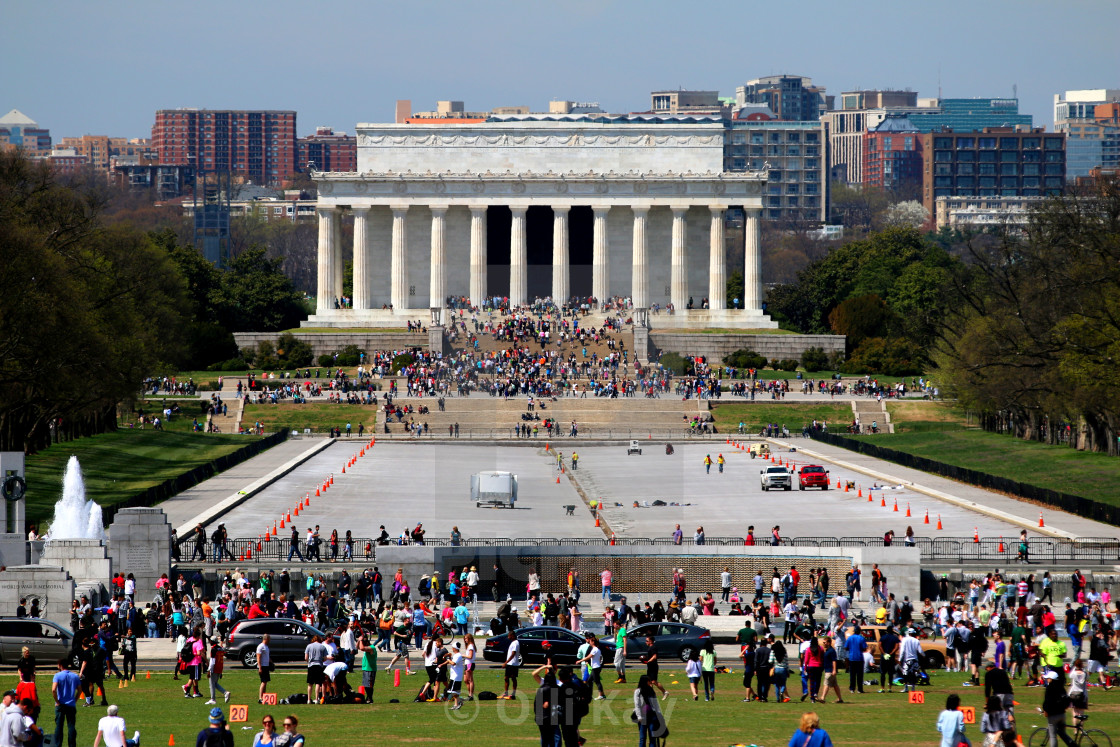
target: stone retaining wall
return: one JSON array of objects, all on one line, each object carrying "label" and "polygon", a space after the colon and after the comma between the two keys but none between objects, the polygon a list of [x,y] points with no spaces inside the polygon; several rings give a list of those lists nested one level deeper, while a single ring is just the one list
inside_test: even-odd
[{"label": "stone retaining wall", "polygon": [[[429,343],[428,335],[424,333],[392,332],[377,332],[373,330],[369,332],[354,333],[350,332],[333,333],[315,332],[297,332],[293,333],[296,338],[311,345],[314,356],[334,353],[349,345],[356,345],[359,350],[369,351],[376,350],[389,350],[418,347],[427,350]],[[241,350],[254,349],[258,342],[265,340],[274,344],[281,333],[249,332],[234,333],[235,342]]]},{"label": "stone retaining wall", "polygon": [[841,335],[761,335],[726,333],[714,334],[679,332],[660,332],[655,329],[649,335],[651,351],[674,352],[684,355],[701,355],[714,362],[722,361],[724,357],[740,349],[751,349],[770,360],[783,359],[800,359],[804,351],[811,347],[820,347],[828,354],[845,351],[846,337]]}]

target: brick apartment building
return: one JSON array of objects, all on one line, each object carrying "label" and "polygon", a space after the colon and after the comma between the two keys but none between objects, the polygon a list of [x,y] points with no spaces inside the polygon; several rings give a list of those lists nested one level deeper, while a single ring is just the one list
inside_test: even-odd
[{"label": "brick apartment building", "polygon": [[922,139],[920,133],[904,114],[889,113],[883,121],[863,134],[862,160],[862,184],[892,190],[918,189],[922,182]]},{"label": "brick apartment building", "polygon": [[335,133],[330,127],[318,127],[315,134],[297,139],[297,166],[300,171],[308,170],[308,163],[314,163],[316,171],[347,172],[355,172],[357,168],[357,155],[356,136],[349,136],[344,132]]},{"label": "brick apartment building", "polygon": [[297,171],[296,112],[276,110],[229,110],[174,109],[157,111],[152,133],[152,146],[159,154],[159,164],[189,166],[206,171],[227,171],[259,184],[275,184]]},{"label": "brick apartment building", "polygon": [[922,201],[931,216],[935,214],[937,197],[1012,197],[1056,194],[1064,191],[1066,168],[1066,136],[1062,133],[1046,133],[1044,128],[1016,127],[988,127],[979,131],[957,132],[948,129],[922,134],[923,176]]}]

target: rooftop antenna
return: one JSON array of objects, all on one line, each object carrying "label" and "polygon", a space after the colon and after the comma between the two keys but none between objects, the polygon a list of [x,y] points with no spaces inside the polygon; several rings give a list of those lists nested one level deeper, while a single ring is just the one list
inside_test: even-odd
[{"label": "rooftop antenna", "polygon": [[1013,98],[1017,100],[1017,83],[1013,85]]},{"label": "rooftop antenna", "polygon": [[942,96],[941,73],[941,67],[939,63],[938,72],[938,99],[940,103]]}]

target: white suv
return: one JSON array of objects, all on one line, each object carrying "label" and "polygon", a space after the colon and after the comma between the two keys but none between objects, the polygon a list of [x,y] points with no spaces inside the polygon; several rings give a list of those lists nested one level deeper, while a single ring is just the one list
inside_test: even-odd
[{"label": "white suv", "polygon": [[780,466],[770,466],[765,469],[760,471],[761,477],[761,487],[764,492],[770,489],[783,489],[789,492],[792,488],[792,476],[790,472],[786,467]]}]

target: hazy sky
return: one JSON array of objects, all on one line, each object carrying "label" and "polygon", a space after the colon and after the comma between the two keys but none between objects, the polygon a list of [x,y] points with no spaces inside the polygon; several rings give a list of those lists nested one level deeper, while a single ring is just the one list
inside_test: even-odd
[{"label": "hazy sky", "polygon": [[540,112],[552,98],[597,101],[610,112],[648,109],[650,90],[665,88],[717,89],[726,97],[749,78],[778,73],[806,74],[833,93],[860,88],[912,88],[922,96],[937,96],[939,79],[945,97],[1010,96],[1016,83],[1022,111],[1052,127],[1052,95],[1066,89],[1120,87],[1120,0],[943,0],[939,2],[847,0],[669,2],[665,0],[480,0],[451,3],[440,0],[359,1],[223,0],[121,2],[106,0],[0,2],[0,114],[16,107],[52,131],[54,138],[88,133],[148,137],[157,108],[296,109],[301,136],[322,124],[353,133],[354,123],[392,121],[394,100],[410,98],[416,111],[434,109],[436,99],[464,100],[470,110],[525,104]]}]

